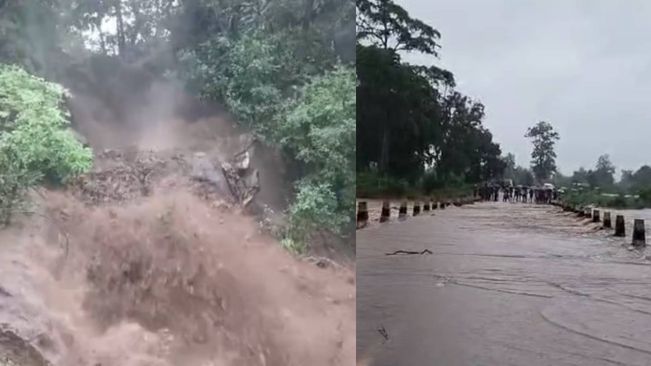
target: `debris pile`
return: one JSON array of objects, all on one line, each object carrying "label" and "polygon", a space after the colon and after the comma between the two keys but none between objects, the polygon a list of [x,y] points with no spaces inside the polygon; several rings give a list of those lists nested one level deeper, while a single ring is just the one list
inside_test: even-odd
[{"label": "debris pile", "polygon": [[96,157],[98,163],[93,171],[80,177],[71,183],[73,193],[81,199],[89,203],[98,204],[113,202],[123,202],[151,194],[153,187],[170,169],[170,164],[173,160],[164,160],[152,152],[124,152],[112,150],[106,150]]},{"label": "debris pile", "polygon": [[132,201],[138,198],[151,195],[155,189],[162,186],[183,184],[190,186],[195,194],[205,200],[213,202],[226,202],[228,206],[235,203],[246,207],[253,201],[260,188],[258,171],[250,167],[250,146],[227,161],[223,161],[214,154],[203,152],[188,153],[179,151],[130,151],[106,150],[96,155],[96,166],[92,171],[71,182],[72,193],[83,201],[92,204],[101,204]]}]

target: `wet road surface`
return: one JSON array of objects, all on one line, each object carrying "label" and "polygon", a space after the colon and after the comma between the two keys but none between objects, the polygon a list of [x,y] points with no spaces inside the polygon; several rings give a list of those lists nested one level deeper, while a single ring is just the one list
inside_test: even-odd
[{"label": "wet road surface", "polygon": [[[651,264],[644,251],[627,248],[631,238],[614,238],[611,231],[598,230],[596,225],[565,212],[556,207],[492,202],[448,208],[398,222],[394,219],[386,224],[375,223],[357,232],[357,303],[358,359],[377,365],[651,365]],[[420,251],[430,249],[433,255],[384,255],[397,250]]]}]

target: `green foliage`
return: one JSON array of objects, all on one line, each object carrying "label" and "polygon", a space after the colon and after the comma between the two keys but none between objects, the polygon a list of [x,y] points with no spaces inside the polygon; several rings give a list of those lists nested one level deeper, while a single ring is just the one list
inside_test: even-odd
[{"label": "green foliage", "polygon": [[427,173],[417,182],[413,184],[409,184],[406,180],[384,175],[380,175],[377,170],[369,170],[357,173],[357,197],[370,198],[394,198],[398,199],[407,198],[413,199],[426,196],[442,199],[451,199],[461,197],[465,197],[471,195],[473,190],[473,185],[465,183],[463,177],[455,176],[448,177],[446,181],[442,181],[431,171]]},{"label": "green foliage", "polygon": [[650,207],[651,202],[646,202],[641,196],[637,198],[633,196],[626,196],[622,194],[617,195],[609,194],[605,194],[597,190],[588,190],[584,191],[571,191],[564,194],[563,200],[572,205],[581,206],[594,205],[600,207],[608,207],[620,209],[640,209],[646,207]]},{"label": "green foliage", "polygon": [[[264,134],[269,133],[272,128],[274,119],[280,110],[283,99],[283,94],[280,88],[280,80],[285,74],[281,66],[284,62],[283,55],[277,52],[276,39],[267,39],[257,35],[246,35],[238,42],[233,43],[226,54],[216,55],[210,52],[217,52],[225,47],[214,47],[214,41],[207,44],[208,61],[202,69],[208,71],[208,79],[202,82],[203,87],[202,94],[208,98],[222,100],[226,103],[233,114],[242,122]],[[219,59],[218,64],[210,61],[215,59]],[[217,65],[215,69],[207,65]],[[218,40],[218,42],[229,42],[226,40]]]},{"label": "green foliage", "polygon": [[651,187],[648,187],[648,188],[640,190],[639,193],[639,197],[646,207],[651,207]]},{"label": "green foliage", "polygon": [[613,176],[616,170],[615,166],[611,163],[609,156],[606,154],[599,157],[595,169],[587,170],[581,167],[573,173],[572,177],[568,179],[573,186],[582,185],[581,189],[572,191],[566,196],[570,199],[584,203],[597,203],[604,206],[622,208],[636,208],[651,207],[651,167],[644,165],[634,172],[630,170],[622,170],[622,176],[619,182],[615,183]]},{"label": "green foliage", "polygon": [[535,180],[534,175],[530,169],[518,166],[515,170],[514,177],[513,181],[515,185],[533,186],[535,184]]},{"label": "green foliage", "polygon": [[587,183],[594,188],[607,189],[612,190],[614,187],[614,177],[615,169],[614,165],[610,161],[609,155],[605,154],[598,158],[598,160],[595,169],[585,172],[585,176],[583,177],[583,181]]},{"label": "green foliage", "polygon": [[[651,169],[648,165],[644,165],[636,171],[630,175],[629,179],[630,189],[633,192],[651,189]],[[624,176],[621,178],[624,179]]]},{"label": "green foliage", "polygon": [[425,173],[422,177],[420,181],[420,185],[422,188],[423,193],[427,194],[437,189],[443,188],[445,184],[437,175],[435,171],[430,171]]},{"label": "green foliage", "polygon": [[[345,67],[338,67],[322,76],[316,77],[304,87],[299,97],[289,102],[286,108],[287,112],[279,123],[275,132],[275,139],[293,156],[307,166],[309,175],[305,178],[316,181],[333,183],[336,189],[352,190],[355,182],[354,174],[355,170],[354,160],[355,152],[355,74],[353,69]],[[345,191],[342,201],[352,201],[354,194]]]},{"label": "green foliage", "polygon": [[45,179],[54,183],[62,182],[89,169],[92,162],[92,152],[78,141],[68,128],[69,120],[69,113],[63,106],[63,90],[61,86],[30,75],[19,67],[0,65],[0,220],[7,224],[12,210],[21,199],[26,190]]},{"label": "green foliage", "polygon": [[309,235],[319,230],[329,230],[336,233],[340,232],[341,228],[350,220],[350,210],[347,216],[345,212],[343,216],[338,208],[339,204],[336,194],[328,183],[314,183],[300,182],[298,185],[298,192],[294,203],[290,208],[290,224],[288,228],[287,237],[298,245],[304,244],[309,239]]},{"label": "green foliage", "polygon": [[280,40],[276,37],[265,38],[259,34],[245,36],[235,43],[228,55],[229,70],[222,74],[225,83],[223,96],[226,103],[239,120],[260,132],[264,136],[270,135],[274,121],[285,99],[284,93],[292,82],[291,78],[295,75],[288,68],[292,63],[290,54],[282,48]]},{"label": "green foliage", "polygon": [[294,87],[302,82],[301,73],[296,71],[298,67],[289,50],[284,47],[282,35],[265,35],[259,32],[242,35],[244,36],[236,40],[220,37],[208,41],[191,50],[181,54],[181,62],[183,66],[183,77],[206,99],[222,101],[237,118],[239,122],[253,129],[263,136],[270,136],[274,128],[275,120],[281,111],[282,106],[294,92]]},{"label": "green foliage", "polygon": [[324,75],[315,77],[302,90],[298,98],[289,102],[285,108],[286,114],[279,122],[273,138],[292,156],[304,165],[306,174],[299,185],[296,199],[290,210],[291,230],[303,231],[306,227],[312,230],[321,227],[337,232],[350,221],[351,214],[354,210],[355,186],[355,167],[354,163],[355,149],[355,72],[349,67],[338,67]]},{"label": "green foliage", "polygon": [[306,244],[305,240],[297,241],[289,237],[285,237],[281,239],[281,246],[291,253],[297,255],[301,255],[306,253],[308,248]]},{"label": "green foliage", "polygon": [[571,177],[563,175],[562,173],[557,171],[556,174],[554,174],[552,182],[553,185],[558,188],[565,187],[567,188],[572,186],[572,182]]},{"label": "green foliage", "polygon": [[400,179],[385,175],[380,175],[376,169],[357,172],[356,187],[356,193],[357,197],[371,198],[380,197],[401,197],[405,196],[409,193],[414,193],[408,182],[404,179]]},{"label": "green foliage", "polygon": [[[254,0],[247,2],[234,2],[244,6],[228,10],[237,20],[237,30],[232,26],[218,34],[208,37],[197,45],[180,51],[181,76],[206,99],[223,102],[239,122],[256,132],[259,137],[282,148],[288,158],[297,164],[301,173],[296,185],[296,197],[289,210],[289,226],[283,244],[293,251],[301,251],[312,233],[319,228],[339,233],[351,221],[355,194],[355,72],[351,67],[337,64],[334,51],[325,41],[328,37],[322,33],[326,26],[317,19],[339,13],[349,5],[348,0],[315,1],[310,11],[315,18],[289,13],[279,7],[284,4],[289,8],[306,3],[289,0],[271,3],[258,14]],[[214,9],[208,0],[205,7]]]}]

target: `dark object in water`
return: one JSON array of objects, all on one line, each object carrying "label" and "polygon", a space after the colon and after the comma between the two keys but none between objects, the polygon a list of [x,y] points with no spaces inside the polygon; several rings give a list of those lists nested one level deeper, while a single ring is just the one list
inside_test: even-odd
[{"label": "dark object in water", "polygon": [[412,255],[417,254],[421,255],[426,254],[433,254],[430,250],[426,249],[420,252],[416,251],[412,251],[398,250],[391,253],[385,253],[385,255],[392,255],[403,254]]},{"label": "dark object in water", "polygon": [[385,340],[389,340],[389,338],[388,333],[383,325],[380,325],[380,328],[377,329],[379,333],[383,336]]}]

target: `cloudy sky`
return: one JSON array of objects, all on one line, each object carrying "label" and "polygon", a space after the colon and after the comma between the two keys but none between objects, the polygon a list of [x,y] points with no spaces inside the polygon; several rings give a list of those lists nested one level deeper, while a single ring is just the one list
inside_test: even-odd
[{"label": "cloudy sky", "polygon": [[433,26],[442,33],[440,59],[416,54],[405,55],[405,61],[422,64],[437,64],[453,71],[460,91],[482,101],[486,105],[487,115],[484,123],[492,132],[504,151],[515,153],[518,164],[528,165],[532,145],[524,136],[527,128],[541,120],[549,121],[562,136],[557,146],[557,164],[564,175],[580,167],[593,167],[599,155],[607,152],[618,169],[636,169],[644,163],[651,164],[651,41],[651,1],[642,0],[612,1],[585,0],[581,1],[557,0],[395,0],[413,16]]}]

